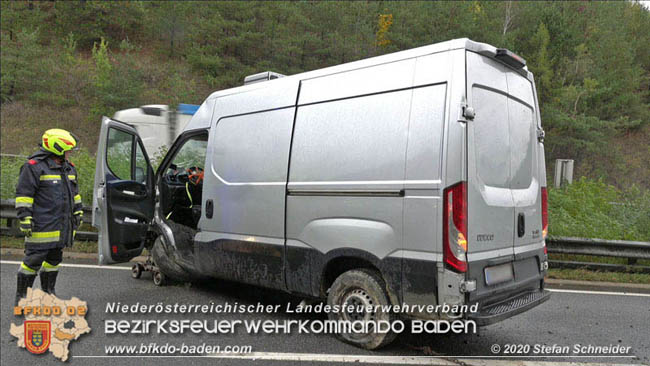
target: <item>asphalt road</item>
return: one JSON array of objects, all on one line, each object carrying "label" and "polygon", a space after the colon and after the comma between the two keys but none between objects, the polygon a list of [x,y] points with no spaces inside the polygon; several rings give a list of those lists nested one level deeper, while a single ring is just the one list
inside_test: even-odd
[{"label": "asphalt road", "polygon": [[[392,345],[375,352],[365,351],[343,343],[328,335],[306,334],[249,334],[244,330],[228,335],[212,335],[187,333],[183,335],[155,334],[106,335],[103,320],[162,319],[272,319],[319,319],[319,315],[277,313],[271,314],[224,314],[160,315],[106,314],[106,303],[119,301],[123,304],[167,304],[182,303],[193,304],[228,303],[278,305],[284,308],[288,302],[295,304],[300,300],[280,292],[221,281],[200,285],[176,285],[157,287],[152,283],[150,274],[146,273],[138,280],[131,279],[129,271],[112,269],[62,267],[57,288],[57,297],[65,299],[75,296],[88,302],[89,312],[86,316],[92,331],[71,343],[69,364],[134,365],[150,364],[161,365],[173,364],[264,365],[296,364],[288,356],[281,361],[193,357],[171,358],[89,358],[83,356],[106,356],[105,345],[135,345],[157,343],[198,345],[204,343],[221,345],[251,345],[253,352],[293,354],[314,354],[305,364],[333,365],[347,362],[321,362],[320,355],[411,356],[435,356],[450,364],[456,364],[457,356],[492,356],[491,348],[495,343],[503,348],[507,344],[572,346],[576,344],[600,346],[613,344],[631,347],[631,354],[636,358],[601,358],[590,355],[586,357],[548,358],[515,357],[508,359],[560,362],[566,361],[595,362],[606,364],[619,363],[650,364],[650,297],[555,292],[551,300],[528,312],[496,324],[480,329],[479,334],[463,335],[400,335]],[[9,335],[10,322],[22,323],[22,318],[15,318],[11,312],[15,290],[15,274],[19,265],[2,263],[0,267],[1,310],[0,365],[57,364],[61,362],[48,353],[36,356],[17,346],[15,339]],[[371,358],[359,361],[373,363]],[[414,357],[410,360],[424,360]]]}]

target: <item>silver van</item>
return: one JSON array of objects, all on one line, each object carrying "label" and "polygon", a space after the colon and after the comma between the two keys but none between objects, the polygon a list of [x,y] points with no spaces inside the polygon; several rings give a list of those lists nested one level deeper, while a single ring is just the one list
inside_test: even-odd
[{"label": "silver van", "polygon": [[[154,173],[138,132],[129,125],[104,117],[100,134],[93,202],[93,225],[100,229],[99,256],[101,264],[127,262],[147,248],[152,254],[159,284],[163,276],[181,280],[200,278],[226,279],[281,290],[336,305],[411,304],[479,304],[479,312],[468,314],[413,311],[399,316],[423,319],[470,318],[480,325],[493,323],[530,309],[550,298],[543,281],[548,267],[545,240],[547,229],[547,202],[543,133],[533,77],[522,58],[509,51],[466,39],[458,39],[286,77],[271,73],[260,82],[257,76],[244,86],[215,92],[201,105]],[[371,332],[367,334],[339,334],[343,340],[371,350],[391,342],[392,334]],[[331,319],[390,320],[398,314],[379,312],[333,312]]]}]

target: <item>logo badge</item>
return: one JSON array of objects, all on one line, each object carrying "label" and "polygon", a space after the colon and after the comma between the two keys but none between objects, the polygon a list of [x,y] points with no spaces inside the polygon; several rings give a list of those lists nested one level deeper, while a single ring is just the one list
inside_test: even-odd
[{"label": "logo badge", "polygon": [[45,352],[49,348],[51,332],[51,321],[24,321],[25,346],[28,351],[35,354],[40,354]]}]

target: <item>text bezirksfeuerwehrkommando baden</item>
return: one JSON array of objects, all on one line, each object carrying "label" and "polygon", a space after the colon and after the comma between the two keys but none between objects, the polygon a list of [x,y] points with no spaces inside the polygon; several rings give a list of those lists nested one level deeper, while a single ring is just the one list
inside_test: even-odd
[{"label": "text bezirksfeuerwehrkommando baden", "polygon": [[373,305],[365,306],[343,305],[330,305],[323,303],[293,305],[289,303],[284,306],[279,304],[267,305],[259,303],[253,304],[241,304],[237,302],[232,303],[228,302],[216,304],[212,302],[208,304],[165,304],[161,302],[154,304],[143,304],[139,302],[131,304],[123,304],[119,302],[107,302],[105,309],[105,313],[120,314],[146,314],[150,313],[165,314],[195,314],[232,313],[236,314],[267,313],[277,313],[283,311],[287,313],[327,313],[356,312],[363,311],[368,312],[403,313],[456,314],[477,313],[479,304],[467,305],[432,304],[426,305],[412,305],[408,304],[394,305]]},{"label": "text bezirksfeuerwehrkommando baden", "polygon": [[[404,332],[407,328],[406,322],[398,319],[390,321],[384,320],[374,320],[364,321],[308,319],[242,320],[217,319],[207,320],[174,319],[156,320],[146,319],[124,320],[118,320],[104,319],[104,334],[183,334],[188,333],[201,334],[234,334],[242,327],[248,334],[287,334],[291,333],[306,334],[330,334],[353,333],[359,334],[392,332],[398,334]],[[448,333],[463,334],[476,333],[477,327],[475,320],[414,320],[408,323],[410,327],[408,332],[417,334],[424,333]]]}]

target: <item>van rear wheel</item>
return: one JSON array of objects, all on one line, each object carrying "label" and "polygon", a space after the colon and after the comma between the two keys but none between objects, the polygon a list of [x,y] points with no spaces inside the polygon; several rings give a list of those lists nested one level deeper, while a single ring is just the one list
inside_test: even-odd
[{"label": "van rear wheel", "polygon": [[[393,341],[395,334],[389,331],[382,333],[375,331],[374,324],[380,321],[387,321],[390,325],[394,317],[394,313],[382,311],[382,306],[390,305],[389,299],[385,289],[385,283],[379,274],[375,271],[367,269],[356,269],[345,272],[336,279],[329,290],[327,301],[328,305],[340,307],[341,311],[328,313],[329,319],[334,321],[359,322],[368,322],[367,333],[360,332],[338,333],[337,337],[343,341],[359,347],[371,350],[382,347]],[[366,311],[369,307],[375,309],[372,311]]]}]

